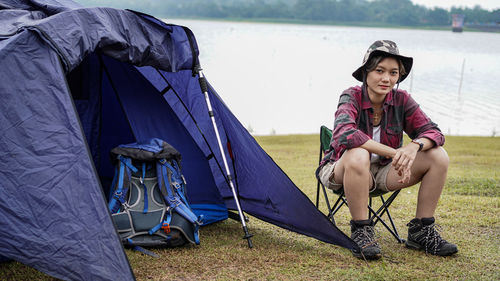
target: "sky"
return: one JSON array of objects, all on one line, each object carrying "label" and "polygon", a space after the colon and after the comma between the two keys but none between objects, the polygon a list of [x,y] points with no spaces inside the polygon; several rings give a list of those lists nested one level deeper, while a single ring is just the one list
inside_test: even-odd
[{"label": "sky", "polygon": [[428,7],[439,7],[447,9],[451,8],[452,6],[461,7],[467,7],[472,8],[476,5],[480,5],[484,9],[491,10],[500,9],[500,0],[410,0],[415,4],[422,5]]}]

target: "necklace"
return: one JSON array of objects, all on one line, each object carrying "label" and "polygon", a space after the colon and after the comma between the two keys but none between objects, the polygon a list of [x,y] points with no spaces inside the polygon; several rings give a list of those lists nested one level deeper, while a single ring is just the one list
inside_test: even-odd
[{"label": "necklace", "polygon": [[374,106],[373,111],[373,125],[378,125],[380,123],[382,115],[382,111],[381,107],[375,108]]}]

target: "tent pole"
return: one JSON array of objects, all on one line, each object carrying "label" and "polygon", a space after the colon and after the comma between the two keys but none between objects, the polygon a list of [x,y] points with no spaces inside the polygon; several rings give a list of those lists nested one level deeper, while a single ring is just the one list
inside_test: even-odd
[{"label": "tent pole", "polygon": [[209,115],[212,122],[218,143],[219,149],[221,153],[226,173],[232,193],[234,198],[245,235],[242,239],[247,239],[249,248],[253,247],[251,239],[253,235],[249,234],[248,229],[246,225],[245,218],[239,202],[233,182],[233,178],[230,171],[226,157],[224,151],[215,118],[208,93],[208,87],[206,79],[203,73],[200,68],[198,68],[199,80],[200,86],[205,98],[207,104],[208,110]]},{"label": "tent pole", "polygon": [[[211,155],[215,156],[215,155],[210,145],[203,132],[199,126],[197,121],[189,110],[185,103],[184,102],[178,94],[175,89],[170,86],[170,83],[163,74],[162,72],[157,69],[156,69],[159,74],[169,86],[167,87],[170,88],[184,108],[196,126],[203,139],[207,145],[210,151]],[[217,165],[221,173],[224,174],[224,172],[219,161],[218,162],[216,158],[214,158]],[[225,176],[224,178],[228,184],[229,186],[229,181]],[[164,91],[167,92],[169,91]]]}]

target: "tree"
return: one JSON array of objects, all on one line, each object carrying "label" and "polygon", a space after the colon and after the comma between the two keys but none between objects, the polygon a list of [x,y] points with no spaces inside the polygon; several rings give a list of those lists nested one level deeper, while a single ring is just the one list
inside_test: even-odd
[{"label": "tree", "polygon": [[428,10],[427,11],[425,18],[426,19],[426,23],[433,25],[450,25],[450,14],[444,9],[440,8],[436,8]]},{"label": "tree", "polygon": [[500,9],[490,12],[477,5],[473,8],[452,7],[450,12],[441,8],[428,8],[419,5],[415,5],[409,0],[181,0],[78,0],[85,6],[106,6],[118,8],[126,8],[151,14],[160,17],[196,17],[219,18],[264,18],[269,19],[276,18],[305,20],[312,21],[345,22],[386,23],[409,26],[426,25],[442,26],[451,24],[451,13],[465,14],[467,22],[476,23],[485,23],[500,22]]}]

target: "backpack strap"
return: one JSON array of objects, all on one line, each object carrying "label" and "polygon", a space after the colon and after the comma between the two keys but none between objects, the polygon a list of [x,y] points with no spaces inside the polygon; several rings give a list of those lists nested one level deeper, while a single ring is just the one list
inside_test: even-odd
[{"label": "backpack strap", "polygon": [[[174,165],[177,169],[176,169],[164,159],[160,159],[157,163],[157,175],[159,188],[165,201],[168,205],[171,208],[187,220],[195,225],[195,229],[194,234],[195,242],[198,246],[200,244],[199,237],[199,227],[201,223],[202,216],[198,217],[190,209],[184,194],[184,185],[185,181],[178,171],[178,165],[177,165],[175,160],[173,160]],[[152,234],[161,228],[165,230],[169,229],[169,225],[171,220],[170,212],[167,213],[164,221],[152,228],[148,234]],[[174,187],[175,193],[173,192],[171,187]]]},{"label": "backpack strap", "polygon": [[[181,215],[186,219],[192,223],[200,224],[196,216],[186,204],[185,196],[179,196],[180,190],[182,187],[182,182],[178,182],[173,176],[177,171],[164,159],[159,160],[161,168],[161,172],[158,176],[158,180],[164,183],[160,186],[163,195],[171,207],[177,211]],[[169,186],[174,186],[176,193],[174,194]]]},{"label": "backpack strap", "polygon": [[111,213],[115,213],[118,212],[119,208],[125,203],[127,194],[129,188],[131,177],[131,172],[137,172],[138,170],[132,164],[132,159],[118,155],[118,159],[120,160],[120,165],[118,179],[118,184],[112,197],[108,205],[108,207]]},{"label": "backpack strap", "polygon": [[111,185],[110,190],[108,197],[108,201],[110,201],[113,196],[113,195],[115,191],[115,187],[118,176],[118,166],[115,166],[114,170],[115,170],[113,178]]},{"label": "backpack strap", "polygon": [[169,210],[170,207],[167,207],[167,210],[165,214],[165,219],[161,222],[155,226],[151,229],[150,229],[148,233],[151,235],[153,234],[161,228],[168,234],[170,232],[170,228],[171,216]]},{"label": "backpack strap", "polygon": [[189,207],[188,201],[185,197],[185,180],[180,173],[179,170],[177,162],[174,160],[172,160],[172,165],[171,165],[166,161],[163,163],[168,169],[167,173],[170,172],[170,176],[168,177],[170,186],[174,187],[176,192],[177,193],[173,196],[178,195],[182,201],[185,205]]},{"label": "backpack strap", "polygon": [[148,211],[148,199],[147,188],[144,182],[146,171],[146,164],[144,161],[142,164],[142,176],[140,179],[140,183],[142,184],[144,191],[144,207],[143,212],[145,215]]},{"label": "backpack strap", "polygon": [[129,238],[124,241],[126,241],[126,245],[132,247],[132,250],[140,252],[146,255],[147,255],[151,256],[155,258],[159,258],[160,256],[155,253],[144,248],[136,245],[134,243],[132,240],[132,239]]}]

